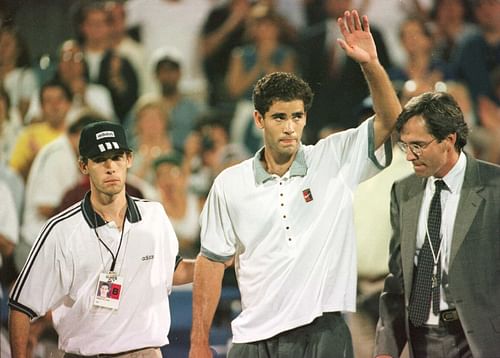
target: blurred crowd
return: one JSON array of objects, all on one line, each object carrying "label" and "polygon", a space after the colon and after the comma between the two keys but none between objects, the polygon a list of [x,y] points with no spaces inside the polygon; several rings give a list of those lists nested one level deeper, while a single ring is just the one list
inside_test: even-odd
[{"label": "blurred crowd", "polygon": [[[335,21],[345,10],[355,8],[369,17],[380,61],[387,70],[403,104],[413,96],[429,90],[447,91],[456,98],[464,113],[471,132],[467,151],[476,157],[500,164],[500,0],[138,0],[116,1],[38,0],[0,0],[0,229],[2,325],[6,324],[6,299],[9,288],[23,264],[38,233],[48,218],[81,199],[89,186],[77,168],[79,133],[85,125],[95,119],[117,121],[124,125],[134,149],[134,161],[127,190],[137,196],[162,202],[179,238],[181,255],[194,258],[199,250],[199,214],[213,179],[223,169],[249,157],[262,145],[261,134],[253,124],[252,88],[256,81],[265,74],[277,71],[298,73],[311,85],[316,96],[309,113],[304,142],[310,144],[333,132],[356,126],[372,113],[368,89],[359,65],[345,56],[335,40],[341,37]],[[352,322],[362,322],[353,331],[354,341],[373,334],[378,308],[376,304],[382,278],[387,272],[387,251],[390,230],[388,215],[389,188],[393,181],[411,171],[396,147],[394,170],[357,192],[360,306],[365,318],[353,317]],[[381,233],[366,230],[362,216],[375,189],[387,203],[387,213],[380,213]]]}]

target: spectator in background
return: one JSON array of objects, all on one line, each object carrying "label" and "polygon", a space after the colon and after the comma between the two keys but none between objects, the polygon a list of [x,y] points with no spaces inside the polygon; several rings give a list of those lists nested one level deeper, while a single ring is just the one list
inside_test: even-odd
[{"label": "spectator in background", "polygon": [[182,257],[191,258],[195,258],[199,251],[199,234],[200,230],[198,221],[201,210],[201,203],[197,196],[189,190],[189,173],[183,170],[182,156],[176,152],[171,153],[160,156],[153,163],[156,187],[159,192],[161,202],[173,226],[179,241],[179,253]]},{"label": "spectator in background", "polygon": [[134,129],[131,142],[134,149],[134,160],[130,169],[130,173],[147,182],[152,185],[154,184],[154,174],[153,161],[161,155],[169,152],[173,149],[171,137],[167,130],[168,122],[168,115],[166,114],[165,107],[159,98],[149,95],[143,95],[138,101],[135,106],[134,113]]},{"label": "spectator in background", "polygon": [[[500,67],[494,71],[492,77],[495,96],[496,101],[484,96],[480,96],[478,103],[478,114],[481,128],[476,128],[482,131],[482,135],[478,138],[481,142],[482,147],[481,158],[500,165],[500,105],[497,103],[500,103]],[[474,139],[476,139],[474,133],[472,133]]]},{"label": "spectator in background", "polygon": [[[79,112],[86,109],[90,109],[99,113],[103,116],[110,120],[116,119],[110,92],[107,88],[99,84],[89,83],[86,74],[86,66],[82,50],[80,46],[76,40],[67,40],[60,47],[57,69],[54,78],[57,81],[64,83],[70,90],[73,96],[70,113],[68,113],[68,122],[71,123],[79,116]],[[32,99],[27,117],[36,120],[40,115],[41,110],[40,108],[39,93],[34,93]]]},{"label": "spectator in background", "polygon": [[252,4],[250,0],[230,0],[219,5],[213,8],[208,15],[203,26],[200,37],[202,61],[205,75],[208,81],[208,104],[212,107],[231,111],[233,106],[231,99],[229,96],[225,81],[231,55],[231,52],[235,47],[243,45],[244,41],[245,23],[247,17],[249,16]]},{"label": "spectator in background", "polygon": [[216,111],[209,111],[202,115],[196,127],[186,142],[184,153],[184,157],[183,164],[186,171],[191,172],[190,181],[190,187],[200,198],[203,203],[212,185],[213,180],[220,170],[220,158],[225,149],[229,144],[229,137],[228,128],[229,118],[225,117],[223,113]]},{"label": "spectator in background", "polygon": [[15,144],[16,138],[19,132],[22,128],[22,124],[16,116],[12,117],[11,113],[10,99],[8,93],[0,85],[0,162],[6,161],[10,156],[13,148]]},{"label": "spectator in background", "polygon": [[86,125],[105,119],[93,113],[82,113],[80,117],[72,124],[68,126],[65,133],[42,148],[35,158],[28,177],[26,187],[26,194],[21,232],[22,240],[27,247],[31,247],[42,227],[55,212],[67,190],[77,184],[81,179],[81,174],[77,164],[78,154],[78,144],[81,131]]},{"label": "spectator in background", "polygon": [[42,117],[40,122],[30,124],[20,132],[10,158],[9,165],[26,180],[33,161],[36,155],[43,146],[49,143],[61,135],[65,131],[67,123],[67,115],[71,107],[72,93],[66,85],[56,81],[49,81],[42,86],[40,90],[40,100],[42,111]]},{"label": "spectator in background", "polygon": [[230,95],[236,102],[235,112],[230,127],[232,142],[243,143],[249,152],[254,152],[262,146],[262,137],[259,131],[255,129],[252,114],[252,93],[253,87],[257,80],[267,74],[274,72],[296,72],[296,54],[294,49],[284,43],[280,26],[282,19],[268,7],[264,5],[255,5],[252,9],[250,16],[247,20],[246,27],[247,36],[250,41],[247,45],[235,48],[232,53],[226,80],[226,84]]},{"label": "spectator in background", "polygon": [[286,24],[291,34],[293,34],[294,39],[296,39],[296,35],[307,26],[307,3],[311,3],[314,2],[310,0],[302,1],[276,0],[266,0],[261,2],[268,3],[273,9],[273,10],[283,18],[287,20]]},{"label": "spectator in background", "polygon": [[8,92],[10,99],[10,105],[17,110],[13,119],[22,122],[27,111],[32,93],[38,89],[38,83],[34,72],[31,68],[31,62],[28,50],[18,31],[12,27],[0,24],[0,84]]},{"label": "spectator in background", "polygon": [[276,13],[272,12],[270,8],[264,5],[255,5],[252,10],[246,24],[246,34],[250,44],[235,48],[231,56],[227,78],[227,85],[230,96],[236,99],[243,99],[251,101],[253,85],[261,77],[272,72],[294,72],[296,69],[296,56],[294,50],[283,43],[281,31],[279,25],[281,20]]},{"label": "spectator in background", "polygon": [[13,197],[15,205],[17,215],[20,219],[22,216],[24,200],[24,190],[25,186],[23,178],[9,166],[0,159],[0,178],[9,188]]},{"label": "spectator in background", "polygon": [[186,138],[194,127],[198,118],[205,109],[203,105],[182,93],[179,88],[179,85],[182,80],[184,71],[182,56],[175,48],[158,48],[153,55],[153,65],[155,77],[155,81],[159,87],[161,102],[163,104],[168,120],[168,132],[174,147],[178,151],[183,151]]},{"label": "spectator in background", "polygon": [[22,214],[23,200],[24,196],[24,185],[23,180],[20,175],[13,171],[8,165],[11,153],[15,145],[18,134],[22,128],[22,123],[9,116],[10,110],[9,97],[6,91],[0,86],[0,181],[2,181],[8,186],[13,198],[15,205],[15,211],[18,217],[20,218]]},{"label": "spectator in background", "polygon": [[432,8],[430,12],[430,18],[433,28],[434,48],[433,55],[445,62],[450,64],[453,53],[462,39],[474,31],[477,27],[471,22],[471,13],[468,4],[468,0],[435,0]]},{"label": "spectator in background", "polygon": [[[305,80],[310,84],[315,95],[315,99],[308,116],[315,119],[306,127],[304,141],[314,143],[318,138],[319,131],[323,128],[328,126],[336,128],[348,128],[356,126],[358,122],[356,111],[369,93],[363,74],[358,64],[347,56],[346,56],[335,40],[342,37],[336,22],[338,17],[343,16],[345,10],[351,9],[352,0],[325,0],[324,9],[327,15],[327,20],[305,29],[301,41],[301,69]],[[375,26],[371,25],[371,32],[377,47],[379,61],[385,69],[390,67],[390,62],[384,41]],[[349,87],[346,91],[346,83]]]},{"label": "spectator in background", "polygon": [[17,212],[13,196],[8,186],[4,181],[0,179],[0,196],[2,199],[2,205],[0,205],[0,289],[4,294],[0,293],[0,301],[1,325],[5,325],[7,317],[3,315],[6,307],[6,302],[3,298],[7,298],[7,293],[16,277],[16,273],[14,269],[13,260],[13,256],[15,248],[19,240],[19,225],[20,221]]},{"label": "spectator in background", "polygon": [[141,44],[128,35],[126,27],[126,11],[124,1],[117,0],[119,1],[106,1],[105,5],[105,9],[108,15],[108,19],[110,28],[110,35],[111,47],[119,55],[128,60],[133,67],[138,77],[139,83],[139,94],[143,94],[146,89],[146,81],[151,77],[147,77],[147,66],[144,64],[147,63],[144,48]]},{"label": "spectator in background", "polygon": [[[400,40],[405,51],[407,60],[403,66],[397,66],[391,67],[388,71],[391,80],[400,91],[407,81],[412,81],[418,92],[423,92],[428,88],[433,88],[438,81],[445,81],[451,79],[451,70],[444,61],[433,56],[433,47],[434,49],[433,37],[430,29],[420,18],[414,17],[406,18],[401,24],[400,29]],[[425,90],[419,90],[420,87]]]},{"label": "spectator in background", "polygon": [[500,104],[500,99],[496,97],[493,82],[493,74],[500,66],[500,2],[497,0],[472,0],[473,13],[479,27],[479,30],[465,37],[458,47],[453,62],[457,78],[465,82],[471,94],[476,112],[478,111],[478,101],[481,96],[485,96],[496,102],[497,105]]},{"label": "spectator in background", "polygon": [[19,233],[19,219],[17,215],[14,201],[9,188],[6,183],[0,180],[0,196],[2,199],[2,203],[0,206],[0,341],[0,357],[10,357],[9,343],[8,342],[5,328],[8,324],[8,308],[7,304],[8,300],[8,294],[12,285],[16,278],[16,271],[14,265],[14,251],[18,241]]},{"label": "spectator in background", "polygon": [[365,12],[369,18],[372,25],[376,27],[380,32],[387,47],[387,51],[392,64],[402,66],[407,59],[405,52],[401,45],[399,34],[400,25],[407,17],[415,17],[426,21],[428,18],[428,14],[435,0],[407,0],[403,1],[383,0],[352,0],[354,7],[359,8],[359,12]]},{"label": "spectator in background", "polygon": [[87,66],[87,75],[90,82],[100,84],[106,87],[109,91],[112,98],[114,111],[122,124],[125,120],[127,115],[138,97],[139,89],[138,77],[133,67],[127,59],[121,55],[111,47],[111,34],[110,19],[103,3],[99,2],[92,2],[82,6],[77,13],[76,20],[76,24],[78,27],[78,36]]},{"label": "spectator in background", "polygon": [[144,45],[148,57],[151,58],[153,52],[159,48],[168,47],[177,49],[184,60],[183,67],[183,74],[180,84],[180,92],[187,95],[192,96],[202,101],[206,100],[206,83],[201,66],[201,62],[199,54],[199,36],[203,22],[212,6],[212,2],[205,0],[128,0],[126,4],[128,27],[139,27],[141,35],[141,41]]}]

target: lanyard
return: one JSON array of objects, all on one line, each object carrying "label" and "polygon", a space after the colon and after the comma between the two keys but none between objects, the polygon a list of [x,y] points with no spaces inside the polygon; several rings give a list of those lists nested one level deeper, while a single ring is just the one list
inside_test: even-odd
[{"label": "lanyard", "polygon": [[100,237],[98,234],[97,229],[97,223],[96,214],[94,210],[94,225],[95,223],[94,230],[95,234],[99,242],[105,247],[112,257],[112,262],[110,270],[110,272],[114,272],[114,271],[116,264],[117,259],[120,251],[123,239],[124,231],[125,231],[126,213],[125,213],[122,225],[122,230],[121,232],[119,245],[116,254],[117,255],[113,254],[112,250],[108,247]]}]

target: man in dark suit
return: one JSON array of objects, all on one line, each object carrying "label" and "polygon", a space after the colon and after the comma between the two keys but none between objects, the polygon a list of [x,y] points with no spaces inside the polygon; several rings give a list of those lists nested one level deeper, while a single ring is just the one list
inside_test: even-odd
[{"label": "man in dark suit", "polygon": [[407,341],[411,357],[478,357],[489,358],[498,357],[500,353],[500,247],[500,166],[476,160],[462,151],[467,139],[468,130],[461,111],[453,97],[445,93],[425,93],[410,100],[398,118],[397,129],[400,136],[400,145],[413,165],[415,174],[395,183],[391,195],[391,219],[393,230],[390,247],[389,273],[380,302],[380,318],[377,328],[375,356],[380,357],[398,357]]},{"label": "man in dark suit", "polygon": [[[301,71],[305,80],[310,84],[315,96],[314,102],[309,112],[314,121],[307,124],[306,142],[314,143],[318,139],[320,130],[324,128],[341,129],[356,127],[359,123],[358,114],[363,100],[370,94],[363,74],[358,64],[347,56],[337,43],[337,39],[342,37],[337,25],[337,19],[343,16],[344,12],[352,7],[351,0],[325,0],[324,9],[327,16],[326,20],[310,27],[305,30],[301,37],[300,45],[301,49],[300,53]],[[386,70],[391,65],[386,47],[380,32],[372,26],[370,26],[371,33],[376,44],[379,61]]]}]

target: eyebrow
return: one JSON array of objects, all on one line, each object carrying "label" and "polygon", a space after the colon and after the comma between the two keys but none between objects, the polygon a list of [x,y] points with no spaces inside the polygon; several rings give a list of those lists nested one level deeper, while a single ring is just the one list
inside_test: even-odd
[{"label": "eyebrow", "polygon": [[[271,114],[271,117],[274,118],[281,118],[286,117],[287,114],[284,112],[278,112]],[[305,112],[301,111],[296,111],[298,112],[293,112],[291,113],[291,117],[303,116]]]},{"label": "eyebrow", "polygon": [[418,145],[422,144],[426,144],[427,142],[428,141],[419,140],[415,140],[407,142],[405,141],[399,140],[399,142],[409,145],[412,144],[418,144]]}]

